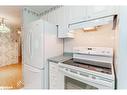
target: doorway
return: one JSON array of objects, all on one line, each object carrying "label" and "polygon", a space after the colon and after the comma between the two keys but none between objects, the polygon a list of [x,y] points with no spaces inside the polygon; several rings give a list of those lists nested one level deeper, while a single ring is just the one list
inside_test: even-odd
[{"label": "doorway", "polygon": [[[0,6],[0,38],[0,89],[19,89],[23,87],[22,76],[22,58],[21,37],[21,7],[13,6]],[[2,28],[3,26],[1,25],[4,25],[4,28]],[[5,28],[6,26],[6,30]]]}]

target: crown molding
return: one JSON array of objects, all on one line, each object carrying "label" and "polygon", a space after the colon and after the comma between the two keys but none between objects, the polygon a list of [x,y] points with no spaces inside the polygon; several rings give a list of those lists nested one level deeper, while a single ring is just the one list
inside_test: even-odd
[{"label": "crown molding", "polygon": [[36,16],[40,16],[40,14],[36,12],[35,12],[32,10],[28,8],[23,8],[23,12],[24,11],[28,13]]},{"label": "crown molding", "polygon": [[54,11],[59,8],[64,7],[61,5],[57,6],[55,6],[41,13],[40,16],[42,16],[47,14],[53,11]]},{"label": "crown molding", "polygon": [[23,8],[23,10],[30,14],[37,16],[42,16],[47,14],[53,11],[54,11],[59,8],[64,7],[61,5],[57,5],[59,6],[55,6],[51,8],[50,8],[47,10],[41,13],[38,13],[34,11],[32,9],[26,8],[28,7]]}]

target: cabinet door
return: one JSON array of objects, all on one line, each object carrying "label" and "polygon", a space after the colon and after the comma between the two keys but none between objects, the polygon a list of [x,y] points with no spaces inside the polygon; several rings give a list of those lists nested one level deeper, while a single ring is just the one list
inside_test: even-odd
[{"label": "cabinet door", "polygon": [[59,27],[58,30],[58,37],[61,38],[67,38],[65,37],[73,38],[73,36],[70,32],[69,34],[68,25],[70,22],[70,11],[68,10],[70,10],[69,6],[65,7],[62,7],[58,12],[59,14],[57,19]]},{"label": "cabinet door", "polygon": [[48,88],[53,89],[64,89],[64,75],[63,74],[59,72],[58,64],[57,63],[49,62],[49,85],[50,87]]},{"label": "cabinet door", "polygon": [[55,11],[57,11],[56,15],[57,17],[57,24],[59,25],[58,32],[58,38],[60,38],[64,37],[64,32],[66,32],[66,27],[64,30],[65,25],[64,24],[64,7],[61,8]]},{"label": "cabinet door", "polygon": [[86,17],[86,6],[71,6],[70,9],[70,19],[71,23],[76,22],[80,20],[81,20]]},{"label": "cabinet door", "polygon": [[64,38],[69,37],[67,38],[72,38],[75,36],[73,34],[69,32],[68,25],[69,24],[82,20],[86,17],[86,7],[84,6],[66,6],[64,7],[63,7],[60,9],[58,11],[59,14],[57,14],[58,16],[57,20],[58,22],[59,27],[58,31],[59,29],[58,36],[60,38]]},{"label": "cabinet door", "polygon": [[49,12],[47,15],[47,21],[53,24],[57,25],[56,21],[57,23],[57,20],[56,11],[51,11],[53,12]]},{"label": "cabinet door", "polygon": [[88,6],[87,9],[87,17],[93,19],[91,18],[95,18],[109,15],[116,14],[117,12],[117,7],[113,6]]}]

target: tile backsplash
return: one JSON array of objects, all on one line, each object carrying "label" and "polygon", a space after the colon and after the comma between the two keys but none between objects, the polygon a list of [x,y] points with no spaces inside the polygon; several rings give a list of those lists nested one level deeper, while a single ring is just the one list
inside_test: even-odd
[{"label": "tile backsplash", "polygon": [[71,52],[73,51],[73,47],[109,47],[113,48],[114,46],[114,37],[115,33],[112,29],[112,24],[108,24],[103,26],[102,26],[97,29],[97,31],[94,31],[86,32],[82,30],[78,30],[75,32],[74,33],[74,39],[64,39],[64,52]]}]

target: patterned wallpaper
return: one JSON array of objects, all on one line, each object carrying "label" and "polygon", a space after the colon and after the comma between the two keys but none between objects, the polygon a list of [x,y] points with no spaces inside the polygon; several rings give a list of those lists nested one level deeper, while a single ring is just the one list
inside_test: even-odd
[{"label": "patterned wallpaper", "polygon": [[17,41],[18,35],[16,33],[12,32],[10,33],[0,33],[0,67],[3,66],[10,65],[8,64],[13,64],[18,62],[18,39]]}]

